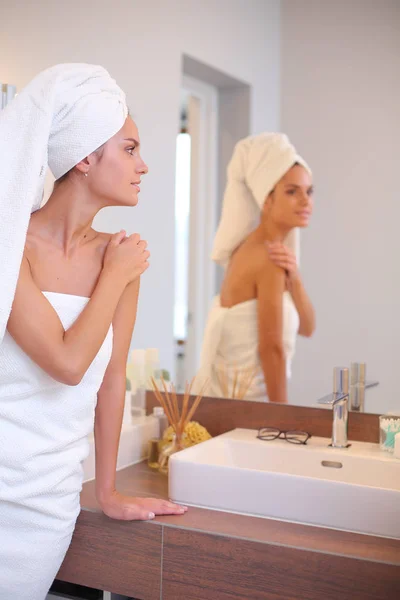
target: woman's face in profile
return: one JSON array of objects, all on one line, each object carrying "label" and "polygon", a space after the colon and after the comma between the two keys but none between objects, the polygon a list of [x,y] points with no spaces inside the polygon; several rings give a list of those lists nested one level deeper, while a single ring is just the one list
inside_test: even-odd
[{"label": "woman's face in profile", "polygon": [[140,152],[140,142],[138,130],[133,120],[129,116],[120,131],[104,144],[100,157],[95,159],[90,171],[90,183],[97,196],[103,198],[105,205],[134,206],[138,203],[138,196],[140,188],[141,177],[148,172],[148,168],[141,157]]},{"label": "woman's face in profile", "polygon": [[276,223],[289,228],[299,227],[303,228],[308,226],[313,208],[313,188],[311,175],[305,168],[300,165],[294,165],[281,179],[267,199],[266,204],[269,214],[269,218],[273,219]]}]

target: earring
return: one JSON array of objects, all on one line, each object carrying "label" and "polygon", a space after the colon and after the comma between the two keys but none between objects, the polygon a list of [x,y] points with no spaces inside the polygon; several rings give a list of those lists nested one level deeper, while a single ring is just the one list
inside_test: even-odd
[{"label": "earring", "polygon": [[87,177],[88,175],[88,173],[84,173],[84,176]]}]

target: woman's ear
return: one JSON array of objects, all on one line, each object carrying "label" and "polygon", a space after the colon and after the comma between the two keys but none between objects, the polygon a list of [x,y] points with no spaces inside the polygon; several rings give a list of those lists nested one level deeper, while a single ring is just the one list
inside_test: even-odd
[{"label": "woman's ear", "polygon": [[89,157],[86,157],[78,163],[77,164],[74,168],[78,171],[84,174],[86,174],[89,172],[90,166],[90,162]]}]

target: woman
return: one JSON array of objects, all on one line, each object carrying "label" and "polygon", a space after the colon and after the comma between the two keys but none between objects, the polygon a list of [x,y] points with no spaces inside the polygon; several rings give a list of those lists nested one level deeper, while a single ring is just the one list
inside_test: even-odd
[{"label": "woman", "polygon": [[294,249],[298,251],[297,228],[307,227],[312,210],[312,179],[310,169],[298,155],[285,135],[268,133],[246,138],[237,144],[228,169],[228,181],[225,193],[222,217],[214,244],[212,259],[226,267],[220,294],[214,301],[206,328],[198,381],[206,385],[205,392],[210,396],[286,403],[287,399],[287,379],[290,375],[290,362],[293,355],[296,335],[312,336],[315,326],[314,310],[302,284]]},{"label": "woman", "polygon": [[[107,206],[136,206],[140,181],[148,169],[141,157],[138,130],[127,112],[124,94],[101,66],[61,64],[38,75],[0,115],[1,188],[0,215],[2,267],[0,305],[0,364],[0,598],[18,600],[43,600],[68,549],[79,510],[79,495],[82,484],[82,462],[88,454],[88,436],[94,425],[96,449],[96,494],[103,512],[114,519],[151,519],[160,514],[183,514],[186,509],[162,500],[125,497],[115,490],[115,472],[125,393],[125,367],[136,314],[140,276],[149,267],[147,245],[137,234],[127,237],[123,231],[111,236],[95,231],[91,225],[96,212]],[[47,160],[57,181],[50,199],[39,211]]]}]

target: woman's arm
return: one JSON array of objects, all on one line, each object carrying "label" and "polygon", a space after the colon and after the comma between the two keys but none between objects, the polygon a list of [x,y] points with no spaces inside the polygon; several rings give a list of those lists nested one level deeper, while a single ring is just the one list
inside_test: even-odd
[{"label": "woman's arm", "polygon": [[285,275],[282,269],[271,263],[266,256],[260,259],[260,266],[257,270],[257,295],[258,317],[259,354],[264,374],[268,397],[271,402],[287,403],[286,362],[283,344],[283,294],[285,287]]},{"label": "woman's arm", "polygon": [[139,289],[140,283],[138,279],[127,287],[119,303],[113,322],[113,347],[112,356],[107,368],[102,384],[99,390],[95,415],[96,484],[96,495],[101,505],[115,490],[115,478],[118,450],[125,398],[126,382],[126,366],[131,339],[136,317]]},{"label": "woman's arm", "polygon": [[298,270],[296,258],[293,252],[280,242],[267,244],[268,253],[272,262],[286,271],[287,279],[287,288],[292,297],[299,316],[300,323],[299,330],[299,334],[306,337],[310,337],[314,333],[316,325],[315,312],[309,297],[306,292],[304,287]]},{"label": "woman's arm", "polygon": [[113,349],[112,356],[99,391],[95,417],[96,486],[96,495],[102,509],[109,517],[124,520],[143,520],[154,518],[155,514],[183,514],[186,509],[164,500],[126,497],[116,491],[115,482],[117,458],[125,397],[126,366],[131,339],[136,317],[139,288],[139,280],[129,284],[122,296],[117,308],[113,322]]},{"label": "woman's arm", "polygon": [[292,297],[299,316],[300,323],[299,330],[299,334],[306,337],[311,337],[315,330],[316,324],[315,311],[303,285],[300,275],[298,274],[291,277],[290,274],[287,279],[287,287]]},{"label": "woman's arm", "polygon": [[106,336],[123,291],[132,278],[137,278],[147,267],[148,254],[145,250],[145,242],[138,246],[139,237],[123,239],[125,232],[112,236],[106,252],[104,266],[98,282],[91,298],[82,312],[70,328],[65,330],[56,312],[34,282],[27,257],[23,258],[12,309],[7,327],[10,334],[26,354],[47,373],[56,380],[69,385],[77,385],[80,381],[98,352]]}]

